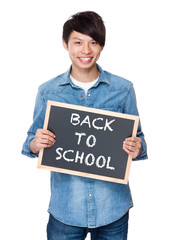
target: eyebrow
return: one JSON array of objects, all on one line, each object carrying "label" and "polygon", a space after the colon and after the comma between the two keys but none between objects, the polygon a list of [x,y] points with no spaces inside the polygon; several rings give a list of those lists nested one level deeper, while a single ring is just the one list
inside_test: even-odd
[{"label": "eyebrow", "polygon": [[[78,40],[82,41],[84,40],[77,37],[73,37],[75,38],[72,38],[72,40]],[[93,39],[89,40],[92,41],[96,41]]]},{"label": "eyebrow", "polygon": [[82,41],[82,39],[75,37],[71,39],[74,40],[78,40]]}]

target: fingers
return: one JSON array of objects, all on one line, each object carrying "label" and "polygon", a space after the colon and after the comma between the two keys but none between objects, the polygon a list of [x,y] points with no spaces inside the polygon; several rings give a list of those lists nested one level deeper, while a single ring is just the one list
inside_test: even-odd
[{"label": "fingers", "polygon": [[125,141],[123,143],[123,147],[124,151],[126,151],[130,156],[131,154],[132,158],[136,158],[141,152],[141,139],[138,137],[132,137],[125,139]]},{"label": "fingers", "polygon": [[36,153],[39,152],[40,149],[50,147],[55,143],[55,136],[51,131],[44,129],[38,129],[35,135],[35,137],[33,141],[31,143],[30,147],[32,151],[32,152]]},{"label": "fingers", "polygon": [[36,133],[35,138],[39,144],[43,144],[50,145],[54,144],[55,140],[55,136],[52,132],[48,131],[50,130],[38,129]]}]

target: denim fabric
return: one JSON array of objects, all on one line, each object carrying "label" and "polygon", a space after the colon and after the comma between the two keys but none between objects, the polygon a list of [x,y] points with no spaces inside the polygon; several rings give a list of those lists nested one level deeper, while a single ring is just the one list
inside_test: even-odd
[{"label": "denim fabric", "polygon": [[128,223],[129,213],[127,212],[123,217],[119,219],[119,220],[107,225],[101,227],[95,228],[90,228],[92,229],[81,227],[77,227],[64,224],[55,219],[52,215],[50,215],[49,220],[47,227],[47,240],[84,240],[86,237],[88,232],[90,232],[91,238],[91,240],[127,240],[128,228]]},{"label": "denim fabric", "polygon": [[[48,210],[55,218],[64,223],[75,226],[93,228],[105,225],[113,222],[121,218],[133,205],[129,185],[120,184],[81,177],[54,172],[51,172],[51,197]],[[43,128],[45,114],[47,101],[50,100],[84,106],[129,114],[138,115],[138,112],[133,84],[129,81],[105,71],[103,71],[101,67],[97,65],[100,72],[99,78],[95,85],[85,95],[84,90],[73,84],[70,78],[71,67],[66,73],[62,74],[40,86],[37,95],[33,119],[33,123],[28,131],[28,135],[22,149],[22,153],[30,157],[36,157],[39,155],[31,153],[29,145],[31,140],[33,139],[38,128]],[[142,152],[135,160],[147,159],[147,149],[140,123],[139,124],[137,135],[142,139]]]}]

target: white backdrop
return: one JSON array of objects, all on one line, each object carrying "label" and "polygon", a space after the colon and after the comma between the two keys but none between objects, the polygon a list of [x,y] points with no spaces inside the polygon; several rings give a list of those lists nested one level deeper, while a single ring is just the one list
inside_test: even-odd
[{"label": "white backdrop", "polygon": [[172,133],[171,120],[172,116],[171,109],[172,51],[172,37],[171,32],[172,12],[170,0],[120,0],[105,1],[93,0],[82,1],[76,0],[71,1],[43,0],[7,0],[0,3],[0,78],[1,82],[0,101],[1,106],[0,129],[1,162],[0,185],[1,194],[0,201],[0,214],[1,224],[0,238],[4,240],[14,239],[23,240],[46,240],[46,226],[48,219],[47,209],[50,195],[49,172],[37,169],[37,160],[28,158],[21,155],[22,145],[26,137],[26,133],[32,121],[33,109],[38,86],[44,82],[67,70],[70,64],[67,52],[63,48],[61,42],[62,26],[69,16],[79,11],[92,10],[97,12],[103,17],[107,30],[107,39],[105,48],[98,63],[106,70],[128,79],[133,82],[136,92],[138,105],[143,129],[148,146],[149,160],[132,163],[130,175],[130,183],[135,207],[130,211],[129,234],[128,240],[172,239],[171,226],[172,203],[171,182],[172,159],[171,154],[171,137]]}]

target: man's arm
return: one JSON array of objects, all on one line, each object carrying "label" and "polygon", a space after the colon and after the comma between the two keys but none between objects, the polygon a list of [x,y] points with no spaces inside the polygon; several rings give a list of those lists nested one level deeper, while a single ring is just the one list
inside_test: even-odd
[{"label": "man's arm", "polygon": [[[133,160],[143,160],[148,158],[147,153],[147,145],[145,141],[144,135],[142,131],[141,124],[140,120],[139,123],[136,137],[132,137],[125,139],[124,143],[123,144],[123,149],[130,155],[131,155]],[[137,107],[136,98],[134,89],[133,84],[131,84],[129,90],[128,95],[125,102],[124,107],[124,113],[130,114],[138,116],[139,115]]]},{"label": "man's arm", "polygon": [[22,152],[22,154],[26,155],[26,156],[34,158],[34,157],[38,157],[39,150],[45,147],[50,147],[54,144],[55,138],[53,133],[47,130],[43,130],[44,120],[46,109],[46,105],[47,103],[43,96],[43,95],[39,88],[37,95],[35,105],[33,118],[33,122],[28,131],[26,140],[25,141],[23,145]]}]

